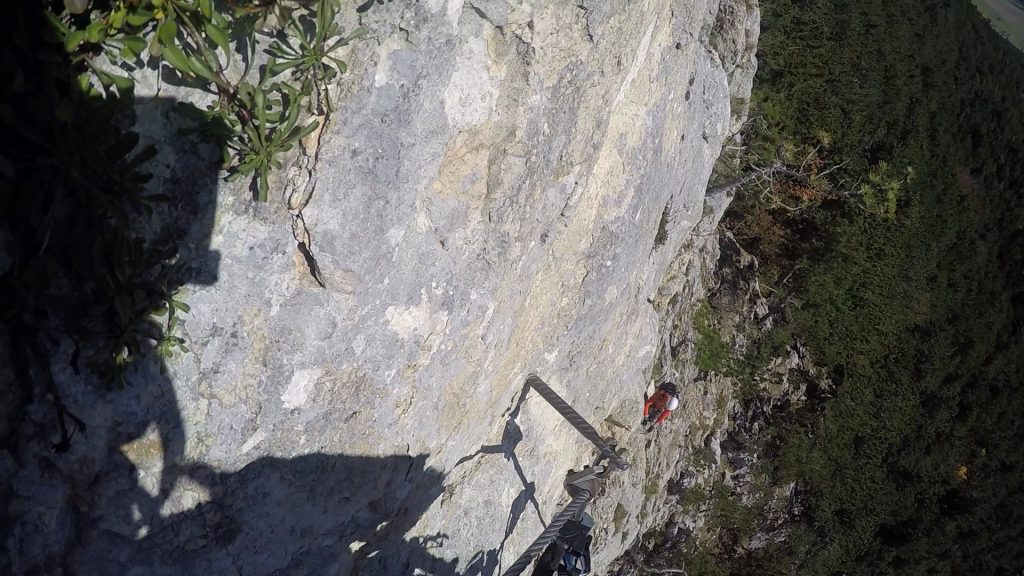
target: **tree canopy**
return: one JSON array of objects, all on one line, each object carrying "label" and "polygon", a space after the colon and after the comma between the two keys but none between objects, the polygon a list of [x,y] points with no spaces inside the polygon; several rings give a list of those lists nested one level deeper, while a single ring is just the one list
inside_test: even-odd
[{"label": "tree canopy", "polygon": [[854,191],[850,200],[836,198],[803,211],[763,205],[750,195],[739,198],[729,218],[745,246],[762,259],[771,283],[784,276],[796,301],[788,320],[768,341],[802,341],[837,384],[833,396],[809,403],[774,426],[766,472],[775,484],[796,481],[804,508],[786,540],[719,560],[727,571],[738,573],[863,574],[1019,574],[1024,565],[1024,393],[1024,95],[1024,57],[988,26],[968,0],[762,0],[763,26],[754,102],[768,129],[758,146],[817,148],[822,162],[838,167],[833,180]]}]

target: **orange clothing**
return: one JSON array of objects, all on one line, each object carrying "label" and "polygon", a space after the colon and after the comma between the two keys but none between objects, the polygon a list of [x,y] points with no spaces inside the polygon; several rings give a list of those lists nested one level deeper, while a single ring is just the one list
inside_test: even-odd
[{"label": "orange clothing", "polygon": [[644,418],[648,416],[652,408],[661,411],[653,425],[659,424],[668,418],[671,412],[668,408],[668,403],[672,396],[663,390],[659,389],[647,401],[644,405]]}]

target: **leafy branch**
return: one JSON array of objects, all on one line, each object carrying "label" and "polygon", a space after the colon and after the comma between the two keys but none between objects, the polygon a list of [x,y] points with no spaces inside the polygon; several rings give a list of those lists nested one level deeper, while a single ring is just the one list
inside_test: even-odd
[{"label": "leafy branch", "polygon": [[[341,0],[263,0],[245,5],[224,5],[213,0],[116,0],[108,4],[83,0],[66,0],[63,12],[48,14],[73,63],[80,67],[80,87],[98,95],[130,97],[134,89],[133,73],[147,62],[170,67],[184,82],[217,97],[204,111],[192,106],[184,107],[199,124],[194,132],[222,146],[229,181],[251,176],[250,188],[256,201],[268,201],[270,171],[281,168],[284,157],[300,140],[318,128],[318,120],[301,120],[300,110],[316,115],[319,110],[330,110],[329,85],[348,69],[346,63],[337,56],[338,51],[363,34],[361,29],[346,36],[337,21]],[[253,68],[257,45],[265,45],[266,64]],[[243,67],[232,65],[235,54],[242,55]]]}]

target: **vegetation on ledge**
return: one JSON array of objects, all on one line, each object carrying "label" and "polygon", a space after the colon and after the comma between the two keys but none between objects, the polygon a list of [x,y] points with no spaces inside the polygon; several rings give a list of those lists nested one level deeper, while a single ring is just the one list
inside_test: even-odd
[{"label": "vegetation on ledge", "polygon": [[[776,170],[744,183],[725,222],[743,246],[762,261],[762,281],[777,306],[776,327],[760,344],[761,349],[799,341],[836,384],[834,392],[774,418],[760,439],[758,474],[769,491],[794,482],[799,505],[788,521],[785,538],[695,545],[679,559],[689,573],[912,574],[1018,574],[1024,564],[1024,445],[1022,380],[1024,376],[1024,162],[1024,58],[987,26],[968,0],[762,0],[763,16],[751,151],[762,170],[776,161],[792,173]],[[761,532],[768,533],[767,518],[759,518]]]}]

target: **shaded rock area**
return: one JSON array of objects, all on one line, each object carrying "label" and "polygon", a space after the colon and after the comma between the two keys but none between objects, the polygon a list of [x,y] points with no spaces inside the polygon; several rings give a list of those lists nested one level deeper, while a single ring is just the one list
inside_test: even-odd
[{"label": "shaded rock area", "polygon": [[[715,229],[729,198],[704,199],[712,165],[746,114],[758,28],[757,3],[740,0],[557,1],[395,0],[344,13],[348,29],[360,24],[370,32],[345,55],[351,70],[336,89],[332,121],[277,179],[278,197],[256,206],[242,187],[221,184],[216,193],[170,207],[191,229],[180,252],[194,279],[182,295],[191,308],[183,331],[192,352],[140,371],[125,391],[108,394],[55,366],[66,403],[89,427],[64,456],[48,453],[47,399],[35,398],[20,425],[20,444],[0,461],[14,491],[5,547],[15,574],[496,574],[516,558],[567,499],[561,486],[565,472],[592,460],[592,448],[536,394],[522,394],[526,375],[535,371],[599,429],[627,449],[633,469],[614,476],[593,508],[597,574],[667,514],[665,487],[721,436],[730,395],[724,385],[698,377],[686,346],[655,373],[675,378],[683,392],[681,410],[651,436],[639,433],[640,408],[674,326],[685,326],[705,290],[719,253]],[[188,191],[202,149],[163,150],[153,186],[169,192]],[[309,195],[301,216],[325,287],[319,286],[295,240],[287,202],[297,189]],[[161,141],[162,110],[138,112],[144,138]],[[184,98],[184,92],[151,79],[139,83],[141,97]]]}]

